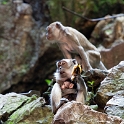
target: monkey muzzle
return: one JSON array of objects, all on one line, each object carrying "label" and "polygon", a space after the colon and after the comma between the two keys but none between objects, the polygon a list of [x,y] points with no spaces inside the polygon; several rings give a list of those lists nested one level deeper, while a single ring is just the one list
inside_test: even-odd
[{"label": "monkey muzzle", "polygon": [[50,38],[48,34],[48,32],[46,32],[46,36],[45,34],[47,40],[51,39]]},{"label": "monkey muzzle", "polygon": [[46,34],[45,35],[47,40],[50,40],[51,38],[50,34],[50,30],[48,26],[46,29]]},{"label": "monkey muzzle", "polygon": [[61,74],[62,74],[66,73],[63,71],[58,72]]},{"label": "monkey muzzle", "polygon": [[58,70],[59,75],[64,78],[64,77],[68,77],[67,76],[66,72],[62,69],[63,70]]}]

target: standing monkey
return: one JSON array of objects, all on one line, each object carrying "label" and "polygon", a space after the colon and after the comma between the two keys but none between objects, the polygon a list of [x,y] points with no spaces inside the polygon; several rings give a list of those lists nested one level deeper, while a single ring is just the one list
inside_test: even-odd
[{"label": "standing monkey", "polygon": [[75,53],[79,55],[79,56],[80,57],[76,56],[77,61],[82,65],[84,71],[88,71],[92,69],[93,68],[98,68],[103,70],[107,70],[106,69],[101,60],[101,57],[99,52],[95,46],[88,41],[86,37],[75,29],[71,27],[68,27],[64,26],[59,22],[53,22],[46,28],[47,32],[46,34],[46,38],[51,41],[52,40],[56,40],[56,42],[60,48],[63,54],[66,59],[71,59],[72,57],[71,53]]},{"label": "standing monkey", "polygon": [[[78,65],[76,60],[74,59],[62,59],[62,60],[56,63],[57,67],[57,69],[54,75],[56,80],[56,82],[53,87],[51,93],[51,104],[52,110],[55,115],[56,111],[60,105],[61,103],[61,99],[63,95],[62,90],[63,89],[65,89],[67,95],[68,94],[72,94],[76,92],[74,91],[77,91],[75,100],[79,102],[85,103],[85,101],[87,93],[87,88],[85,83],[82,77],[80,76],[82,75],[74,76],[75,78],[77,87],[76,90],[70,88],[70,89],[61,88],[63,87],[63,83],[67,81],[69,79],[71,79],[73,70],[75,65]],[[65,93],[64,94],[65,96]]]}]

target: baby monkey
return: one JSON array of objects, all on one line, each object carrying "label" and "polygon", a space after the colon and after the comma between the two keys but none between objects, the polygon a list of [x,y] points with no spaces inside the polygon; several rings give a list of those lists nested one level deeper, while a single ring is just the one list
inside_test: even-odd
[{"label": "baby monkey", "polygon": [[[76,82],[74,82],[70,79],[68,79],[65,81],[64,82],[61,86],[62,94],[62,98],[67,98],[65,100],[65,102],[69,101],[76,100],[77,94],[77,86]],[[64,99],[60,99],[62,100]]]},{"label": "baby monkey", "polygon": [[76,85],[70,81],[68,80],[67,80],[62,84],[61,88],[62,90],[66,89],[70,89],[74,88],[74,84],[75,85],[75,89],[76,89]]},{"label": "baby monkey", "polygon": [[60,61],[56,63],[57,67],[57,69],[54,75],[56,80],[56,82],[53,87],[51,93],[51,102],[52,112],[55,114],[59,107],[61,106],[62,102],[63,100],[63,102],[67,102],[73,100],[78,101],[76,102],[81,102],[85,104],[85,102],[87,94],[87,88],[85,83],[79,72],[77,75],[77,73],[79,69],[76,69],[79,67],[77,61],[74,59],[64,59],[60,60]]},{"label": "baby monkey", "polygon": [[59,22],[53,22],[46,28],[47,32],[46,34],[46,38],[51,41],[56,41],[56,42],[60,48],[66,60],[67,59],[72,59],[72,53],[75,53],[76,55],[77,62],[81,64],[84,70],[84,71],[88,71],[93,69],[91,68],[97,68],[102,70],[106,70],[106,69],[101,60],[101,56],[100,53],[94,45],[90,43],[86,37],[78,31],[75,29],[71,27],[64,26]]}]

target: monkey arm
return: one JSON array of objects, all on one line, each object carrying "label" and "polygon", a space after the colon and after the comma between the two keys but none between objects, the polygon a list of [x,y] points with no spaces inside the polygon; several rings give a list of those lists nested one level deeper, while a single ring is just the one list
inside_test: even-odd
[{"label": "monkey arm", "polygon": [[86,53],[90,61],[89,61],[93,68],[98,68],[102,70],[107,70],[103,63],[102,64],[100,52],[95,50],[88,50]]},{"label": "monkey arm", "polygon": [[58,45],[63,54],[65,59],[72,59],[71,55],[67,49],[66,49],[64,44],[61,43],[59,44]]},{"label": "monkey arm", "polygon": [[78,34],[77,36],[74,34],[73,33],[71,34],[69,30],[66,30],[65,34],[66,32],[66,36],[69,43],[69,40],[71,44],[73,49],[74,50],[80,55],[82,64],[84,71],[87,71],[92,69],[91,65],[90,64],[87,56],[85,51],[84,50],[84,49],[81,45],[79,41]]},{"label": "monkey arm", "polygon": [[77,46],[76,49],[80,56],[82,61],[82,65],[84,69],[84,71],[87,71],[92,69],[91,65],[90,64],[87,56],[85,51],[84,50],[82,46]]},{"label": "monkey arm", "polygon": [[51,97],[50,95],[51,99],[51,102],[52,112],[55,113],[58,105],[59,105],[60,101],[60,100],[62,97],[62,92],[59,84],[57,83],[55,83],[53,87],[51,93]]},{"label": "monkey arm", "polygon": [[82,75],[78,75],[76,78],[77,86],[77,92],[78,90],[76,101],[80,102],[85,103],[86,98],[87,94],[87,87],[82,77],[80,76]]}]

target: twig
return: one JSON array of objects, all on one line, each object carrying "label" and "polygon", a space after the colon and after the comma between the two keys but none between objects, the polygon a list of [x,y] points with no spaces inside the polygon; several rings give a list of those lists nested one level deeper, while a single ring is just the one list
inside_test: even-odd
[{"label": "twig", "polygon": [[68,12],[69,12],[84,19],[90,21],[94,21],[92,22],[97,21],[104,20],[118,17],[123,16],[124,16],[124,14],[119,14],[111,16],[98,18],[94,19],[90,19],[79,14],[75,12],[70,10],[63,6],[62,8]]}]

